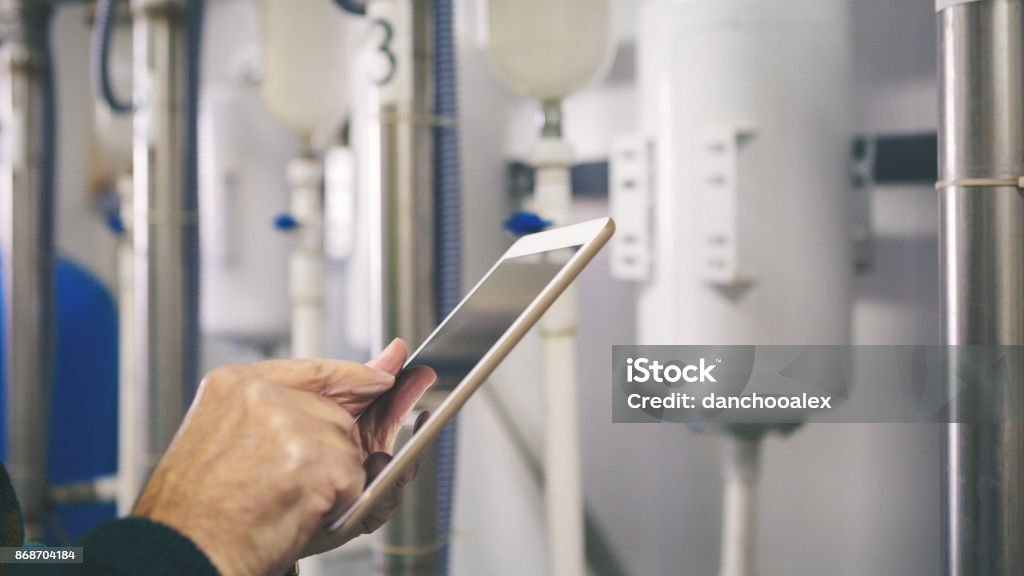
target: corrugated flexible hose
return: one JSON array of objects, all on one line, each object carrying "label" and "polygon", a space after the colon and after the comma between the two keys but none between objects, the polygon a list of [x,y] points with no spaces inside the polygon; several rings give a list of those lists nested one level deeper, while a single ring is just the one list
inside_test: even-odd
[{"label": "corrugated flexible hose", "polygon": [[[434,128],[434,169],[436,204],[437,309],[440,317],[444,317],[454,309],[462,297],[462,209],[458,126],[457,69],[454,36],[454,8],[452,0],[435,0],[434,10],[435,28],[435,115],[448,121],[442,122]],[[437,533],[444,543],[438,553],[437,564],[438,574],[447,574],[449,566],[449,536],[451,529],[454,496],[457,420],[455,418],[440,434],[437,443]]]}]

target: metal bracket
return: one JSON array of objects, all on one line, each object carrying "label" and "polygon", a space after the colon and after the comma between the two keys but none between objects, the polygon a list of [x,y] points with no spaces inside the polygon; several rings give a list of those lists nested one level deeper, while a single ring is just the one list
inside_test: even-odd
[{"label": "metal bracket", "polygon": [[874,186],[875,159],[877,150],[874,138],[860,137],[853,142],[850,168],[851,188],[851,209],[852,253],[854,273],[859,275],[868,273],[874,267],[874,234],[871,219],[871,193]]}]

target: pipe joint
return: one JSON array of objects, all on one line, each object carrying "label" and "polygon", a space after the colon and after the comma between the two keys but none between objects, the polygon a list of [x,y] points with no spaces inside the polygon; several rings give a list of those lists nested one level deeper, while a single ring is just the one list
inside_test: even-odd
[{"label": "pipe joint", "polygon": [[548,100],[541,103],[541,136],[544,138],[552,138],[561,139],[563,134],[563,114],[560,100]]},{"label": "pipe joint", "polygon": [[41,68],[45,62],[45,56],[48,50],[47,41],[47,28],[51,11],[50,2],[7,2],[0,6],[0,42],[4,47],[5,51],[9,50],[15,53],[24,54],[22,58],[25,64]]},{"label": "pipe joint", "polygon": [[289,163],[287,171],[288,182],[293,189],[302,188],[315,188],[319,189],[323,183],[323,167],[318,159],[311,157],[302,156],[294,159]]},{"label": "pipe joint", "polygon": [[185,0],[132,0],[131,7],[131,12],[133,17],[146,19],[161,18],[176,21],[183,19],[188,9],[188,2]]}]

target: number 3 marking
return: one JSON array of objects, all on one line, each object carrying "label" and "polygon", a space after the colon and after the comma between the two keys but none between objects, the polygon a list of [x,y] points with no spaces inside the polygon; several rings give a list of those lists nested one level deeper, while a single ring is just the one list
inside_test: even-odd
[{"label": "number 3 marking", "polygon": [[382,18],[375,18],[373,21],[374,25],[379,26],[383,31],[383,38],[377,46],[378,52],[383,55],[387,62],[387,67],[385,73],[379,78],[374,81],[377,86],[383,86],[391,82],[395,75],[398,65],[396,56],[391,45],[394,38],[394,29],[392,23]]}]

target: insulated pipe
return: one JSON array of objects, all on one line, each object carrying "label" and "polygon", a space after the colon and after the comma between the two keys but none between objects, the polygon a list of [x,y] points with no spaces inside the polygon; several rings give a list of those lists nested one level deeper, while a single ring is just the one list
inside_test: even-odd
[{"label": "insulated pipe", "polygon": [[41,537],[40,523],[45,512],[47,472],[47,453],[54,347],[55,306],[54,301],[53,175],[54,118],[52,83],[48,48],[49,2],[5,0],[0,5],[2,40],[0,44],[0,123],[4,138],[0,163],[0,242],[2,246],[6,401],[6,466],[21,505],[27,539]]},{"label": "insulated pipe", "polygon": [[136,309],[136,391],[146,391],[149,428],[143,465],[151,469],[169,445],[183,417],[195,374],[189,354],[195,343],[189,333],[198,306],[194,299],[195,271],[191,246],[198,224],[190,194],[192,190],[187,150],[191,133],[186,105],[189,98],[187,18],[188,6],[184,0],[131,0],[134,19],[134,75],[135,96],[133,160],[134,192],[134,294]]},{"label": "insulated pipe", "polygon": [[291,213],[297,222],[295,243],[290,260],[290,295],[292,303],[292,356],[302,358],[315,358],[323,355],[324,280],[323,275],[323,201],[322,197],[323,171],[321,162],[313,156],[301,156],[291,161],[288,170],[288,179],[292,190]]},{"label": "insulated pipe", "polygon": [[756,523],[757,487],[759,475],[760,438],[730,434],[725,437],[726,442],[723,466],[723,516],[720,576],[756,576]]},{"label": "insulated pipe", "polygon": [[[1024,345],[1024,199],[1020,179],[1024,174],[1024,5],[1021,0],[941,0],[937,2],[940,64],[939,181],[944,342],[950,345]],[[1024,425],[1020,421],[1019,405],[1022,382],[1007,382],[1001,393],[1008,414],[997,423],[976,423],[980,407],[951,393],[952,423],[947,425],[945,450],[944,547],[946,574],[953,576],[1006,576],[1024,574]]]},{"label": "insulated pipe", "polygon": [[[570,286],[541,318],[542,356],[541,360],[545,403],[544,462],[547,475],[544,494],[548,536],[548,557],[549,573],[561,576],[585,576],[584,504],[580,455],[576,363],[577,301],[575,288]],[[556,225],[570,224],[572,216],[571,179],[572,150],[562,137],[561,103],[557,101],[543,102],[543,122],[540,141],[532,159],[537,171],[532,209]]]},{"label": "insulated pipe", "polygon": [[[455,34],[455,0],[435,0],[433,17],[434,27],[434,108],[436,120],[434,128],[434,179],[436,243],[435,247],[437,299],[437,317],[444,317],[453,311],[462,298],[463,228],[460,146],[458,119],[458,69]],[[437,507],[436,530],[443,544],[438,553],[438,574],[449,574],[451,547],[450,537],[454,508],[458,430],[458,419],[454,419],[446,426],[437,439],[436,490]]]}]

